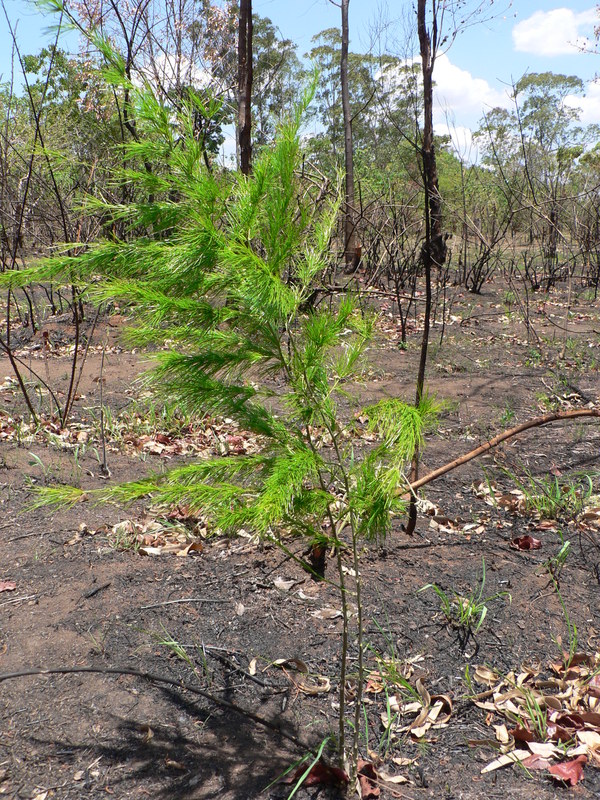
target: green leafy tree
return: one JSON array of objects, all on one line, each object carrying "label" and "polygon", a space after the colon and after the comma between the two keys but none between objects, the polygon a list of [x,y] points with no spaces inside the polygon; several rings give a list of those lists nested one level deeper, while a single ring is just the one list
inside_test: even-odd
[{"label": "green leafy tree", "polygon": [[[171,113],[148,91],[135,100],[139,129],[150,134],[148,140],[130,144],[136,158],[166,164],[165,172],[128,170],[126,178],[146,185],[140,196],[147,196],[151,182],[155,202],[107,208],[107,212],[131,226],[165,230],[165,236],[100,243],[75,257],[52,259],[26,275],[27,279],[77,274],[83,283],[89,275],[104,275],[104,283],[94,283],[93,294],[96,298],[119,297],[129,300],[139,319],[130,336],[136,343],[170,343],[170,348],[160,351],[152,382],[168,403],[181,405],[198,414],[224,414],[261,438],[261,451],[255,455],[231,456],[194,463],[130,483],[89,492],[67,487],[53,487],[40,496],[40,502],[75,502],[84,495],[123,503],[151,495],[154,503],[181,503],[210,517],[215,530],[232,533],[242,528],[284,545],[287,535],[302,536],[309,544],[330,547],[335,551],[344,627],[339,679],[340,711],[338,740],[340,760],[357,769],[363,655],[359,541],[386,535],[393,515],[406,506],[398,493],[406,468],[435,412],[425,395],[417,408],[391,398],[364,410],[378,441],[365,452],[355,446],[351,426],[340,413],[340,399],[352,399],[349,381],[361,371],[372,328],[351,296],[343,297],[335,308],[305,311],[315,277],[327,267],[331,237],[339,212],[339,200],[317,201],[310,187],[299,183],[301,117],[310,97],[279,130],[275,146],[263,150],[250,176],[213,174],[205,168],[188,113],[174,127]],[[359,687],[350,749],[346,737],[346,687],[352,593],[358,607]],[[342,565],[349,557],[357,577],[350,586]],[[167,200],[175,187],[177,203]],[[185,147],[180,146],[181,131],[185,131]]]},{"label": "green leafy tree", "polygon": [[578,160],[598,134],[594,125],[585,127],[579,124],[580,110],[568,100],[582,93],[584,84],[579,77],[546,72],[526,74],[515,84],[513,94],[514,106],[513,110],[495,109],[486,116],[481,133],[486,162],[494,169],[515,212],[515,219],[528,233],[531,244],[537,227],[546,266],[546,283],[549,287],[560,274],[559,245],[566,240],[563,230],[568,228],[568,219],[570,183],[577,169]]},{"label": "green leafy tree", "polygon": [[280,38],[277,30],[269,18],[255,14],[253,18],[254,69],[253,90],[253,102],[255,125],[255,143],[260,146],[272,141],[278,120],[294,105],[301,91],[300,83],[302,72],[301,64],[296,53],[297,46],[292,40]]}]

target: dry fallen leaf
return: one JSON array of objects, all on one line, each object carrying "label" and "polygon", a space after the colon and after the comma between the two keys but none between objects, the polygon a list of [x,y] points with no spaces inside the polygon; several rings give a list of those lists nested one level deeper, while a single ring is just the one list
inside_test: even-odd
[{"label": "dry fallen leaf", "polygon": [[553,763],[551,760],[535,754],[532,754],[521,762],[525,767],[529,769],[540,770],[545,770],[549,768]]},{"label": "dry fallen leaf", "polygon": [[380,772],[378,774],[380,780],[388,783],[395,784],[400,784],[409,783],[408,778],[402,775],[390,775],[386,773]]},{"label": "dry fallen leaf", "polygon": [[538,742],[530,741],[528,743],[528,747],[534,755],[536,755],[546,759],[550,759],[553,757],[559,757],[562,755],[563,751],[551,742]]},{"label": "dry fallen leaf", "polygon": [[311,612],[311,616],[319,619],[326,620],[330,620],[342,617],[342,611],[340,610],[328,607],[322,608]]},{"label": "dry fallen leaf", "polygon": [[273,582],[276,588],[281,591],[285,592],[289,592],[293,587],[295,585],[296,581],[292,579],[290,580],[286,580],[279,576],[274,578]]},{"label": "dry fallen leaf", "polygon": [[359,759],[357,763],[357,776],[360,789],[360,794],[361,800],[374,800],[380,796],[380,789],[377,784],[378,776],[373,763]]},{"label": "dry fallen leaf", "polygon": [[164,760],[164,763],[167,768],[174,769],[182,771],[186,771],[187,767],[182,763],[166,757]]},{"label": "dry fallen leaf", "polygon": [[568,783],[574,787],[583,777],[584,766],[587,762],[587,756],[581,755],[574,760],[555,764],[549,767],[549,773],[556,779]]},{"label": "dry fallen leaf", "polygon": [[510,547],[517,550],[524,551],[540,549],[542,545],[541,541],[529,535],[526,535],[512,539],[510,543]]},{"label": "dry fallen leaf", "polygon": [[315,695],[327,693],[331,690],[331,684],[328,677],[321,675],[307,675],[296,683],[299,690],[308,695]]},{"label": "dry fallen leaf", "polygon": [[202,553],[204,548],[203,544],[200,540],[195,540],[185,547],[176,551],[176,555],[183,557],[195,552],[198,553]]},{"label": "dry fallen leaf", "polygon": [[397,757],[393,757],[392,762],[399,766],[410,766],[416,762],[417,758]]},{"label": "dry fallen leaf", "polygon": [[475,668],[474,678],[479,682],[491,687],[499,682],[499,675],[489,668],[483,665],[480,665]]},{"label": "dry fallen leaf", "polygon": [[480,773],[485,774],[491,772],[508,765],[521,762],[531,755],[528,750],[515,750],[509,753],[504,754],[495,759],[483,768]]},{"label": "dry fallen leaf", "polygon": [[[320,760],[312,766],[303,781],[303,785],[307,787],[319,785],[336,786],[347,786],[349,779],[346,773],[338,767],[330,766]],[[306,771],[306,766],[301,764],[294,772],[283,778],[282,782],[288,784],[294,783],[300,779]]]},{"label": "dry fallen leaf", "polygon": [[271,663],[271,666],[275,666],[279,667],[283,669],[289,668],[308,675],[309,670],[307,665],[301,659],[297,658],[292,658],[288,659],[282,658],[281,659],[277,659]]},{"label": "dry fallen leaf", "polygon": [[16,588],[17,584],[13,581],[7,580],[9,581],[0,581],[0,592],[9,591],[14,591]]}]

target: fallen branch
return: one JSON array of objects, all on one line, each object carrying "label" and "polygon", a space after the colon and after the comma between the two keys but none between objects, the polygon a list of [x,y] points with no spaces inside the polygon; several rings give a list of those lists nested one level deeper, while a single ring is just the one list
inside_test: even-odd
[{"label": "fallen branch", "polygon": [[396,491],[397,495],[407,494],[407,491],[414,495],[418,489],[455,469],[488,452],[501,443],[527,430],[556,421],[584,417],[595,417],[600,418],[600,409],[575,409],[570,411],[558,412],[550,412],[542,416],[533,419],[507,430],[499,434],[476,448],[429,473],[410,484],[400,487]]},{"label": "fallen branch", "polygon": [[87,666],[85,667],[61,667],[35,668],[0,674],[0,683],[17,678],[42,675],[92,673],[111,675],[129,675],[147,680],[154,683],[161,683],[184,690],[201,697],[224,709],[237,713],[276,733],[281,737],[289,741],[302,750],[315,754],[315,752],[311,746],[297,737],[288,733],[278,724],[258,715],[243,707],[220,698],[200,688],[186,682],[165,677],[128,667],[101,667]]}]

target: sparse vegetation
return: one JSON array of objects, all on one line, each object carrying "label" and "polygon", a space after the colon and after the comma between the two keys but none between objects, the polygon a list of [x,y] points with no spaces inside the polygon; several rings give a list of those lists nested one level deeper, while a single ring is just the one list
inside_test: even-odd
[{"label": "sparse vegetation", "polygon": [[[510,109],[491,109],[480,123],[478,163],[469,163],[433,130],[433,71],[442,50],[471,19],[461,3],[414,5],[421,60],[348,52],[347,0],[342,3],[343,25],[315,36],[311,55],[321,73],[306,74],[293,41],[280,41],[273,22],[252,13],[251,3],[161,3],[94,6],[50,0],[49,6],[81,34],[84,49],[71,57],[56,43],[34,56],[15,51],[27,89],[0,84],[0,292],[4,294],[0,354],[7,374],[0,386],[0,491],[7,507],[0,601],[8,612],[0,632],[0,652],[6,661],[6,759],[0,763],[0,790],[42,799],[72,782],[91,794],[191,796],[257,796],[279,771],[271,796],[306,798],[312,786],[389,800],[404,781],[440,796],[466,796],[503,765],[520,763],[545,800],[548,775],[575,786],[585,773],[590,792],[600,793],[599,655],[594,651],[600,505],[596,467],[600,410],[597,340],[600,235],[596,133],[565,100],[584,90],[577,76],[531,73],[514,82]],[[455,707],[459,674],[468,692],[461,708],[461,738],[501,754],[484,768],[456,749]],[[12,680],[44,675],[49,729],[30,746],[40,723],[35,691],[12,691]],[[90,695],[77,707],[65,677],[79,672],[97,675]],[[236,115],[241,164],[225,163],[219,150]],[[22,635],[44,667],[19,663]],[[480,726],[477,708],[485,712],[485,740],[463,728]],[[445,29],[459,7],[466,15],[455,30]],[[88,711],[113,713],[96,724]],[[307,119],[317,133],[303,136]]]}]

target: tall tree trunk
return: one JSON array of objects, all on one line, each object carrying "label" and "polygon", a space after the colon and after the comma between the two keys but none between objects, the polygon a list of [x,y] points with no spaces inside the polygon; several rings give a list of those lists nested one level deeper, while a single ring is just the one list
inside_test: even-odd
[{"label": "tall tree trunk", "polygon": [[252,39],[252,0],[240,0],[239,13],[238,44],[238,140],[240,156],[240,171],[247,176],[251,170],[252,147],[251,140],[251,98],[253,74]]},{"label": "tall tree trunk", "polygon": [[355,229],[356,225],[354,181],[352,127],[349,92],[348,69],[349,34],[348,12],[349,0],[341,0],[342,25],[340,73],[344,132],[345,180],[344,242],[344,251],[345,271],[349,273],[355,270],[358,265],[360,257]]},{"label": "tall tree trunk", "polygon": [[[432,0],[432,14],[431,33],[427,30],[426,17],[427,0],[418,0],[417,13],[417,23],[422,65],[423,95],[423,112],[424,116],[421,151],[421,168],[424,187],[425,239],[421,252],[421,256],[425,277],[425,301],[424,324],[418,373],[417,377],[415,405],[419,405],[424,395],[425,377],[428,350],[432,296],[432,267],[442,267],[446,259],[447,250],[442,225],[442,203],[439,191],[433,131],[433,72],[439,39],[437,12],[437,0]],[[410,536],[414,531],[417,517],[416,498],[413,494],[410,499],[409,516],[406,531]],[[411,472],[411,482],[418,480],[420,453],[418,446],[412,459]]]}]

